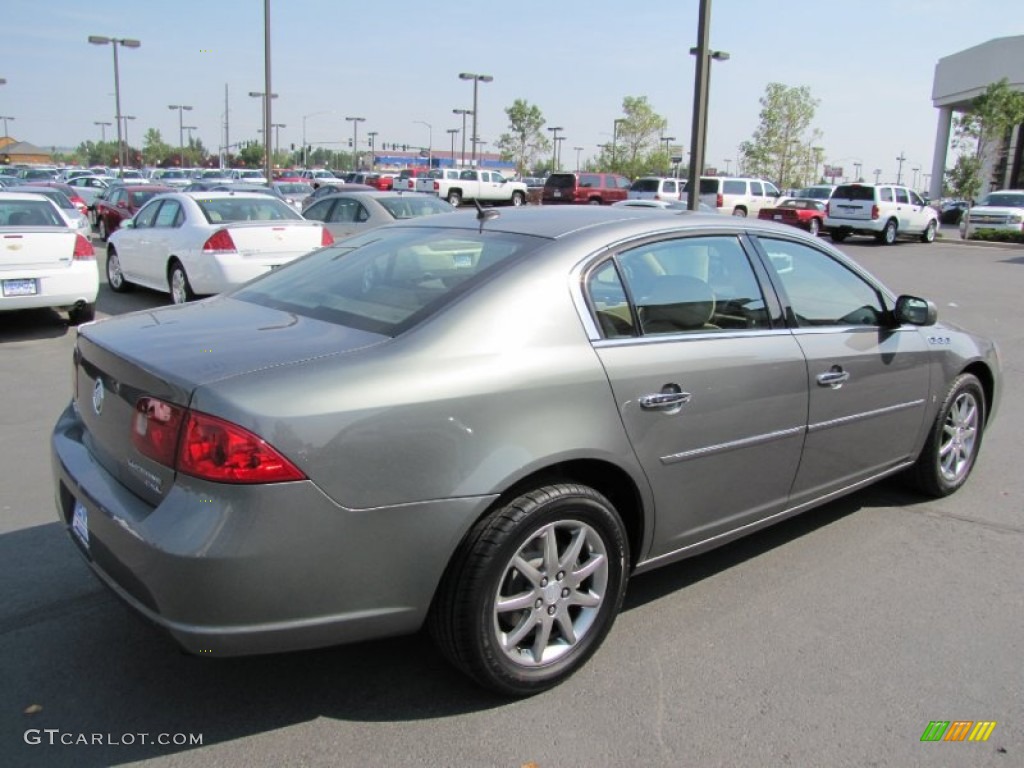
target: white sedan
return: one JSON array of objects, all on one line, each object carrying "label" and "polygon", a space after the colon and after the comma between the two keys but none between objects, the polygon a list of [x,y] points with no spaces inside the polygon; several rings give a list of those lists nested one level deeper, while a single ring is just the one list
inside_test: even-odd
[{"label": "white sedan", "polygon": [[225,192],[182,192],[163,194],[151,200],[111,235],[108,243],[106,272],[110,288],[118,293],[128,290],[135,284],[170,293],[174,303],[181,304],[198,296],[216,294],[235,287],[317,248],[333,243],[333,237],[321,223],[306,221],[287,204],[269,194]]},{"label": "white sedan", "polygon": [[54,203],[40,193],[0,192],[0,311],[43,308],[67,309],[70,322],[74,325],[94,319],[99,280],[94,249],[88,239],[70,228]]}]

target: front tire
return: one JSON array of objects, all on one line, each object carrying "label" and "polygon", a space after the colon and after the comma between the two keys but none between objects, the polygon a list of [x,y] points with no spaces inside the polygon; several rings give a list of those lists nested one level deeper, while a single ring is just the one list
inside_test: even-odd
[{"label": "front tire", "polygon": [[189,281],[183,265],[178,261],[174,261],[171,266],[168,279],[170,292],[173,303],[179,305],[195,300],[195,295]]},{"label": "front tire", "polygon": [[936,417],[922,452],[911,469],[911,478],[915,486],[922,492],[935,497],[947,496],[959,489],[967,480],[972,470],[981,444],[985,421],[985,396],[980,382],[974,375],[964,373],[955,379]]},{"label": "front tire", "polygon": [[936,235],[936,228],[937,230],[936,222],[932,219],[921,236],[921,242],[926,243],[930,243],[934,242]]},{"label": "front tire", "polygon": [[521,206],[525,203],[525,199],[521,192],[513,192],[511,199],[511,205],[517,207]]},{"label": "front tire", "polygon": [[107,282],[112,291],[119,293],[123,293],[131,290],[131,285],[126,279],[121,268],[118,255],[112,246],[108,248],[106,266]]},{"label": "front tire", "polygon": [[535,489],[495,509],[474,526],[454,556],[442,580],[429,619],[430,630],[440,649],[454,665],[489,689],[510,696],[531,696],[557,685],[579,669],[599,647],[611,627],[621,606],[627,581],[628,545],[624,526],[612,504],[600,493],[586,486],[564,483]]}]

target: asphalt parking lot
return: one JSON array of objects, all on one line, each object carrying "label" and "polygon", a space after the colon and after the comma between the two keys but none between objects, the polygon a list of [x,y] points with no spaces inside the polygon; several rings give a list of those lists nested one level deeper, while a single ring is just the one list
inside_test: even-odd
[{"label": "asphalt parking lot", "polygon": [[[95,581],[56,520],[47,439],[69,395],[73,333],[54,311],[29,312],[0,318],[0,578],[0,762],[14,766],[198,765],[483,766],[558,768],[578,766],[1008,766],[1024,764],[1024,524],[1019,426],[1024,430],[1024,247],[962,245],[948,228],[933,246],[908,242],[885,248],[856,238],[842,247],[896,291],[914,293],[935,300],[941,318],[995,338],[1001,346],[1004,370],[1004,398],[972,478],[962,492],[943,500],[923,499],[891,480],[713,552],[635,579],[614,630],[593,660],[560,688],[529,700],[512,702],[484,693],[448,667],[426,637],[416,636],[306,653],[226,660],[189,657],[127,610]],[[997,722],[987,743],[923,743],[922,732],[932,720]],[[118,296],[101,286],[100,316],[167,304],[166,295],[142,291]]]}]

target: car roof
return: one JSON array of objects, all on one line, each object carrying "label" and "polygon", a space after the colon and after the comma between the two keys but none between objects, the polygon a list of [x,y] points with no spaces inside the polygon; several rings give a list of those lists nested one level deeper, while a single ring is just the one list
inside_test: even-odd
[{"label": "car roof", "polygon": [[0,199],[15,201],[44,201],[52,204],[52,200],[45,193],[13,191],[6,189],[0,188]]}]

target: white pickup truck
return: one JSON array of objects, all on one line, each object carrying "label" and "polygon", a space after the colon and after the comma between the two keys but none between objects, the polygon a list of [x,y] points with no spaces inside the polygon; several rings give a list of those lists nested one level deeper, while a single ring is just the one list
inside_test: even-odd
[{"label": "white pickup truck", "polygon": [[508,180],[499,172],[473,169],[459,170],[437,169],[430,172],[424,177],[418,177],[416,181],[416,191],[434,194],[446,200],[452,205],[458,207],[462,201],[478,200],[482,203],[505,203],[517,206],[523,205],[527,199],[527,188],[525,184]]}]

